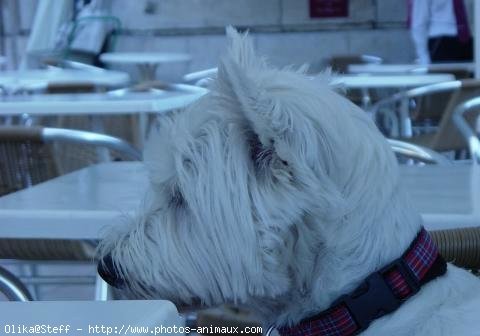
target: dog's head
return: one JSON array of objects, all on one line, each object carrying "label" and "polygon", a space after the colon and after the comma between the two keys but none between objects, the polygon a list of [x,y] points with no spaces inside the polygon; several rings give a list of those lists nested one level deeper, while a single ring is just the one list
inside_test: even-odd
[{"label": "dog's head", "polygon": [[198,298],[203,304],[269,302],[280,310],[292,300],[310,292],[313,286],[321,289],[327,269],[342,259],[339,246],[353,243],[371,222],[365,218],[377,216],[376,209],[383,209],[397,183],[395,159],[388,146],[366,114],[330,88],[327,79],[309,79],[300,71],[274,69],[254,54],[249,38],[229,29],[230,49],[219,65],[217,77],[208,94],[185,110],[163,118],[157,132],[150,137],[145,154],[146,165],[149,171],[150,191],[143,210],[128,226],[117,228],[101,243],[100,252],[109,262],[101,264],[102,269],[115,273],[115,279],[123,279],[130,290],[144,297],[164,298],[187,305]]}]

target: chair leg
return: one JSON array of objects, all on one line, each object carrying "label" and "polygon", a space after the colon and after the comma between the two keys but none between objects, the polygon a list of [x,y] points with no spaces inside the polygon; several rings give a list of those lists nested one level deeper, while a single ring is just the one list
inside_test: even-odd
[{"label": "chair leg", "polygon": [[95,300],[98,301],[107,301],[113,299],[113,291],[111,286],[109,286],[97,273],[95,283]]},{"label": "chair leg", "polygon": [[28,290],[22,282],[13,274],[2,267],[0,267],[0,292],[4,294],[10,301],[32,301],[32,297]]}]

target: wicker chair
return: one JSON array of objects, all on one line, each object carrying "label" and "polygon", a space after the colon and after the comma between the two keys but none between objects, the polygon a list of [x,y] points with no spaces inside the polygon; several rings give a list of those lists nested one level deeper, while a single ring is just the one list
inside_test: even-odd
[{"label": "wicker chair", "polygon": [[452,229],[433,231],[429,232],[438,247],[440,252],[446,261],[450,262],[460,267],[477,271],[480,270],[480,228],[476,227],[472,228],[466,228]]},{"label": "wicker chair", "polygon": [[[56,128],[28,127],[17,126],[9,127],[2,126],[0,130],[0,196],[26,188],[80,168],[103,161],[142,160],[139,151],[120,139],[105,135],[82,131]],[[93,259],[95,246],[93,242],[51,239],[8,239],[0,238],[0,259],[8,259],[38,261],[51,260],[64,260],[89,261]]]},{"label": "wicker chair", "polygon": [[122,140],[106,135],[83,131],[57,128],[10,126],[0,128],[0,158],[6,158],[6,160],[0,160],[0,196],[29,187],[60,175],[103,161],[141,160],[141,155],[138,150]]}]

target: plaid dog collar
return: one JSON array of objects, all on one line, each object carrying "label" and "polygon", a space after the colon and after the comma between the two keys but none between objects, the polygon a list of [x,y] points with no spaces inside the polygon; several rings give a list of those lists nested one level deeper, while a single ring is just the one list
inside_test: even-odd
[{"label": "plaid dog collar", "polygon": [[347,336],[356,335],[367,329],[372,321],[394,311],[405,301],[417,293],[423,285],[445,273],[447,265],[445,261],[439,253],[435,244],[426,230],[422,228],[413,242],[402,256],[378,271],[370,274],[362,284],[350,294],[344,295],[334,302],[330,308],[312,317],[307,319],[292,327],[283,327],[278,329],[281,336]]}]

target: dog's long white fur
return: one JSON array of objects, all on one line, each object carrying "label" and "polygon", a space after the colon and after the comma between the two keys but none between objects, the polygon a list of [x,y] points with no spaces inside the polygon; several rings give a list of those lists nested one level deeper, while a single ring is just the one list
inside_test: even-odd
[{"label": "dog's long white fur", "polygon": [[[309,80],[301,72],[274,69],[254,53],[249,37],[229,28],[227,32],[231,45],[229,52],[222,60],[210,93],[183,111],[164,118],[158,130],[150,137],[145,154],[151,185],[138,215],[122,228],[114,228],[100,246],[100,255],[112,254],[116,266],[132,292],[143,297],[169,299],[177,303],[189,303],[198,298],[206,305],[233,302],[250,306],[266,323],[292,324],[328,307],[334,299],[356,287],[367,275],[401,255],[415,237],[421,226],[421,219],[411,205],[399,178],[396,160],[385,140],[365,113],[331,89],[327,79]],[[465,271],[450,266],[447,275],[430,283],[396,312],[373,323],[364,335],[480,335],[480,281]]]}]

